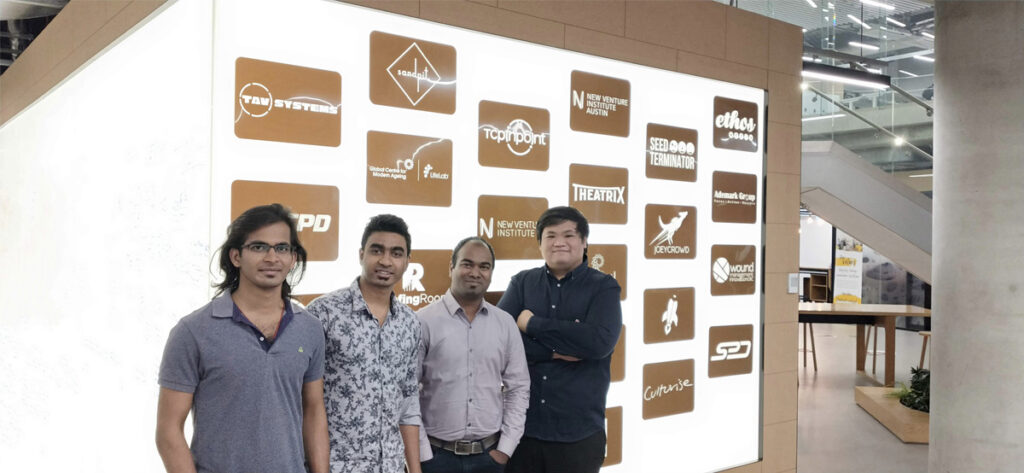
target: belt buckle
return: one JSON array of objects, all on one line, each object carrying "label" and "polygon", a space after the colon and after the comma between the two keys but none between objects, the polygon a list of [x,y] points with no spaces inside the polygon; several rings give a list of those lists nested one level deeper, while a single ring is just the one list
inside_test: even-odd
[{"label": "belt buckle", "polygon": [[459,440],[454,442],[454,453],[457,455],[469,455],[473,454],[473,444],[476,442],[464,440]]}]

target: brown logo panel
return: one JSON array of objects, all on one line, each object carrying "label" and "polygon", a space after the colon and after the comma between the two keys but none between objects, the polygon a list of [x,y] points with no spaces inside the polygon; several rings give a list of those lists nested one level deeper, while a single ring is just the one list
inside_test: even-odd
[{"label": "brown logo panel", "polygon": [[245,211],[255,206],[280,203],[290,209],[292,217],[296,222],[299,239],[307,251],[309,261],[334,261],[338,258],[339,234],[339,189],[333,186],[311,185],[237,180],[232,183],[231,194],[231,220],[235,219]]},{"label": "brown logo panel", "polygon": [[479,123],[478,156],[479,163],[484,166],[533,170],[547,170],[549,166],[550,136],[550,118],[548,110],[483,100],[479,104]]},{"label": "brown logo panel", "polygon": [[693,259],[696,255],[696,229],[697,207],[653,204],[648,204],[645,209],[645,257],[649,259]]},{"label": "brown logo panel", "polygon": [[630,126],[630,81],[574,70],[571,74],[570,115],[570,126],[572,130],[624,137],[629,136]]},{"label": "brown logo panel", "polygon": [[452,191],[452,141],[447,139],[373,131],[368,131],[367,138],[366,200],[371,203],[378,203],[445,207],[451,205]]},{"label": "brown logo panel", "polygon": [[307,306],[314,300],[323,294],[292,294],[292,298],[293,298],[299,302],[304,306]]},{"label": "brown logo panel", "polygon": [[720,148],[752,152],[756,152],[758,148],[758,136],[760,132],[758,124],[758,106],[754,103],[742,101],[716,96],[714,102],[713,144],[716,148]]},{"label": "brown logo panel", "polygon": [[643,368],[643,390],[642,419],[649,419],[694,411],[694,360],[689,359],[661,363],[645,364]]},{"label": "brown logo panel", "polygon": [[454,114],[456,103],[456,49],[448,45],[374,31],[370,37],[370,99],[375,104],[450,114]]},{"label": "brown logo panel", "polygon": [[713,245],[711,253],[712,266],[711,271],[711,296],[751,294],[755,293],[756,269],[755,259],[756,251],[755,246],[741,245]]},{"label": "brown logo panel", "polygon": [[619,406],[606,408],[605,416],[606,444],[605,459],[602,466],[605,467],[621,463],[622,459],[623,418],[623,408]]},{"label": "brown logo panel", "polygon": [[336,147],[340,144],[341,120],[341,76],[336,72],[240,57],[236,61],[234,127],[236,136],[241,138]]},{"label": "brown logo panel", "polygon": [[620,300],[625,300],[627,296],[627,245],[605,244],[588,244],[588,248],[589,266],[595,269],[611,276],[616,279],[621,289],[620,296]]},{"label": "brown logo panel", "polygon": [[[484,296],[485,300],[490,303],[497,306],[502,296],[503,298],[504,291],[487,291]],[[517,315],[516,313],[511,315]]]},{"label": "brown logo panel", "polygon": [[697,178],[696,172],[698,151],[697,140],[698,135],[696,130],[665,125],[649,123],[647,127],[646,174],[648,178],[695,182]]},{"label": "brown logo panel", "polygon": [[751,373],[753,365],[753,325],[714,326],[709,329],[709,351],[708,374],[709,378],[746,374]]},{"label": "brown logo panel", "polygon": [[579,210],[584,214],[590,223],[625,224],[628,218],[627,210],[628,196],[628,170],[624,168],[607,167],[578,164],[571,164],[569,172],[569,205]]},{"label": "brown logo panel", "polygon": [[625,325],[622,325],[619,337],[611,357],[610,368],[610,380],[613,382],[622,381],[625,377],[626,345],[625,347],[626,329]]},{"label": "brown logo panel", "polygon": [[497,259],[540,259],[539,243],[536,237],[536,220],[548,207],[547,198],[482,195],[478,199],[478,235],[491,243]]},{"label": "brown logo panel", "polygon": [[410,261],[400,283],[394,289],[396,298],[401,302],[416,310],[441,299],[450,286],[450,280],[449,271],[452,254],[452,250],[424,250],[418,249],[410,254]]},{"label": "brown logo panel", "polygon": [[716,171],[713,175],[712,200],[712,220],[715,222],[752,223],[756,222],[758,205],[757,194],[757,175]]},{"label": "brown logo panel", "polygon": [[694,288],[664,288],[662,289],[648,289],[644,291],[644,343],[649,344],[694,339],[695,309]]}]

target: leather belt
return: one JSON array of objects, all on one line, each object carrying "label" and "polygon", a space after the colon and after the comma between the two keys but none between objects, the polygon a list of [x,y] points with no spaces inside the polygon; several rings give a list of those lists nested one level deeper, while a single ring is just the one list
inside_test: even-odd
[{"label": "leather belt", "polygon": [[439,448],[449,451],[457,455],[470,455],[483,453],[487,449],[495,445],[500,437],[500,433],[496,433],[482,439],[473,441],[467,440],[447,441],[428,436],[429,443],[433,446]]}]

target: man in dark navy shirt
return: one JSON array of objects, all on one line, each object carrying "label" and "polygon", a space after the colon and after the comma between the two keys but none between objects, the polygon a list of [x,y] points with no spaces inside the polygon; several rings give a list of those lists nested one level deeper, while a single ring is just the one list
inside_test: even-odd
[{"label": "man in dark navy shirt", "polygon": [[610,359],[621,328],[620,286],[612,277],[587,266],[586,254],[589,225],[584,216],[573,207],[554,207],[542,214],[537,223],[536,232],[545,265],[514,275],[498,306],[516,317],[522,335],[531,378],[530,404],[527,413],[525,433],[506,470],[512,473],[594,473],[600,469],[605,453],[604,413],[610,378]]}]

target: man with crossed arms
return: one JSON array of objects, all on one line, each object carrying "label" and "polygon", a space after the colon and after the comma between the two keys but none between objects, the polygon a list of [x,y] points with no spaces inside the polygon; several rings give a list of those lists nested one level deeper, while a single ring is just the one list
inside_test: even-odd
[{"label": "man with crossed arms", "polygon": [[423,427],[420,431],[420,453],[422,472],[427,473],[476,473],[501,472],[522,436],[529,399],[530,380],[522,339],[513,317],[503,310],[485,301],[484,295],[489,286],[494,264],[494,251],[486,241],[477,236],[461,240],[454,250],[450,268],[451,287],[442,298],[418,311],[422,329],[419,353],[421,372],[420,404]]}]

